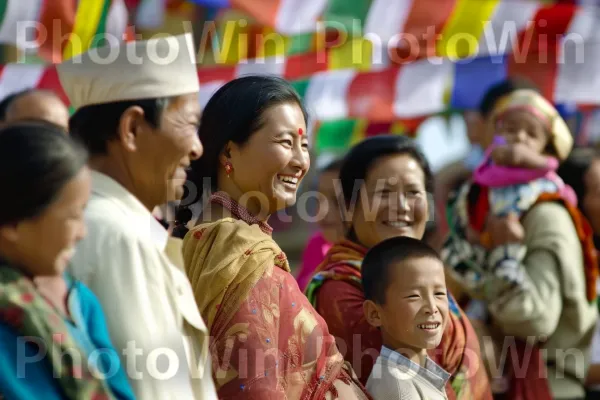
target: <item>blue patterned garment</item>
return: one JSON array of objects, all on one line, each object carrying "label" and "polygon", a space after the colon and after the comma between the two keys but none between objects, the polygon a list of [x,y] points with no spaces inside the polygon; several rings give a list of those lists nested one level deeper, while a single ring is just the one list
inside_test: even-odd
[{"label": "blue patterned garment", "polygon": [[[455,197],[451,199],[447,212],[448,222],[451,232],[443,247],[441,254],[443,260],[453,277],[469,290],[476,298],[493,298],[499,293],[523,290],[525,282],[524,273],[521,269],[520,265],[526,254],[526,247],[519,243],[503,245],[489,251],[480,245],[468,242],[466,233],[469,225],[468,200],[472,184],[468,183],[460,188]],[[497,188],[489,188],[490,213],[501,217],[511,212],[520,217],[535,204],[542,193],[555,193],[560,190],[558,184],[549,179],[541,178],[529,183]],[[498,285],[498,281],[505,282],[504,286]]]},{"label": "blue patterned garment", "polygon": [[[81,282],[71,280],[69,276],[65,276],[70,288],[67,303],[71,319],[64,321],[79,346],[89,358],[88,360],[95,370],[103,374],[114,398],[120,400],[133,400],[135,397],[118,354],[111,342],[105,320],[104,313],[95,295]],[[31,342],[26,342],[20,339],[17,333],[9,324],[0,323],[0,398],[4,395],[6,399],[31,399],[58,400],[66,398],[57,380],[53,378],[53,372],[45,357],[38,357],[38,347]]]},{"label": "blue patterned garment", "polygon": [[495,188],[489,188],[490,211],[493,215],[500,216],[504,216],[513,213],[520,217],[533,206],[542,193],[557,193],[560,189],[558,184],[547,178],[541,178],[526,184],[521,184]]}]

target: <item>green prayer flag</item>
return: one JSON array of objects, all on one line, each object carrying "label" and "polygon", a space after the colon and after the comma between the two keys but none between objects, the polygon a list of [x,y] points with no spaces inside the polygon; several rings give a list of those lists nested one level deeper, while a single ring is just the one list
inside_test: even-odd
[{"label": "green prayer flag", "polygon": [[347,150],[350,146],[351,140],[358,120],[348,119],[343,120],[325,121],[321,123],[317,133],[315,146],[317,152],[324,151],[330,151],[339,152]]}]

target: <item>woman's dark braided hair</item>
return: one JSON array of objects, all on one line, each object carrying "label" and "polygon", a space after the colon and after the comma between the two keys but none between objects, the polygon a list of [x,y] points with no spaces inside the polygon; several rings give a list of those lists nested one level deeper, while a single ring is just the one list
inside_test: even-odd
[{"label": "woman's dark braided hair", "polygon": [[184,238],[189,230],[187,227],[188,223],[192,220],[193,214],[189,207],[190,206],[180,206],[176,208],[175,220],[172,235],[175,237],[180,238]]}]

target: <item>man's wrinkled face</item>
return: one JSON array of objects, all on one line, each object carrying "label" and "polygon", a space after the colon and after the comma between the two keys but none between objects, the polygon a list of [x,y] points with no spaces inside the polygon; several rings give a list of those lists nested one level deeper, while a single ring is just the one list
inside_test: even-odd
[{"label": "man's wrinkled face", "polygon": [[203,148],[198,135],[198,130],[201,110],[197,93],[180,96],[173,99],[164,111],[158,128],[148,128],[152,131],[138,137],[136,141],[136,153],[137,175],[142,178],[138,184],[143,185],[146,198],[154,205],[164,204],[168,202],[181,199],[184,193],[184,187],[187,177],[186,171],[192,161],[197,159],[203,154]]}]

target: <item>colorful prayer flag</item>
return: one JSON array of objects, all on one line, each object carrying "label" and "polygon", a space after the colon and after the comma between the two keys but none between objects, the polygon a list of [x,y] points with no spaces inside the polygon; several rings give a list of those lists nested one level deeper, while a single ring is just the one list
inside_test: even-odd
[{"label": "colorful prayer flag", "polygon": [[128,11],[124,0],[89,0],[76,2],[72,0],[1,0],[0,5],[0,43],[12,44],[29,53],[36,51],[42,58],[55,63],[77,55],[101,43],[103,36],[109,34],[120,40],[124,38],[127,30],[128,20]]},{"label": "colorful prayer flag", "polygon": [[254,0],[230,0],[231,6],[238,9],[242,10],[250,15],[262,25],[270,26],[280,33],[288,35],[312,32],[316,30],[317,23],[327,4],[327,0],[261,0],[260,4]]}]

